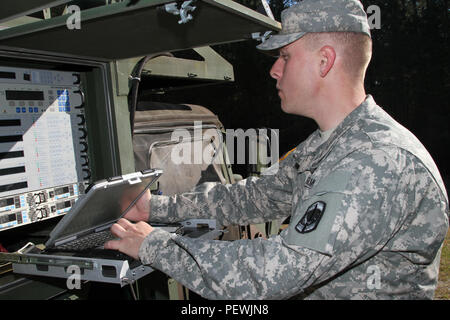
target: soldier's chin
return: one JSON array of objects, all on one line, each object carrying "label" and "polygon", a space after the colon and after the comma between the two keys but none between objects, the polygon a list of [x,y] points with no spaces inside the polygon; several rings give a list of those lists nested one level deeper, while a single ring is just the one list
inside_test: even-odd
[{"label": "soldier's chin", "polygon": [[282,100],[281,101],[281,107],[282,111],[289,114],[293,114],[293,111],[291,107]]}]

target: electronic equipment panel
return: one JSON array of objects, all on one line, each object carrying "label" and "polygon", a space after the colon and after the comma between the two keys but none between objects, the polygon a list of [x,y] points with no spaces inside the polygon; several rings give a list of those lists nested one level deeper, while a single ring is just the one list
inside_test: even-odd
[{"label": "electronic equipment panel", "polygon": [[84,95],[80,86],[81,73],[53,70],[21,68],[0,65],[0,231],[50,218],[66,213],[84,190],[84,182],[90,178],[86,121],[84,111]]}]

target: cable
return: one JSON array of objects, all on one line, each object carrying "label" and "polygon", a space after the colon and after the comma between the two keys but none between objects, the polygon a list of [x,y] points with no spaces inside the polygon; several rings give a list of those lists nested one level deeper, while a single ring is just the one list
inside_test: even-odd
[{"label": "cable", "polygon": [[141,296],[140,298],[139,288],[138,281],[137,279],[135,282],[136,290],[137,301],[138,300],[140,300]]},{"label": "cable", "polygon": [[131,92],[129,104],[130,119],[131,135],[134,136],[134,122],[135,114],[137,106],[139,84],[141,80],[142,71],[145,65],[148,61],[157,57],[162,56],[173,57],[173,54],[166,52],[168,53],[163,53],[146,56],[139,61],[136,65],[130,76],[131,86]]},{"label": "cable", "polygon": [[133,298],[136,302],[138,299],[136,295],[136,293],[134,289],[133,284],[131,281],[129,284]]},{"label": "cable", "polygon": [[131,293],[134,300],[138,300],[133,286],[133,280],[130,279],[126,277],[122,278],[121,280],[123,284],[128,284],[130,288]]}]

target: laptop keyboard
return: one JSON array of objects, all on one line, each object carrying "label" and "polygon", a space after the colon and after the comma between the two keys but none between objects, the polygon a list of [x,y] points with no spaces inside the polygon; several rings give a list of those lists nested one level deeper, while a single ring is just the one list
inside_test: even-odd
[{"label": "laptop keyboard", "polygon": [[109,230],[105,230],[100,232],[87,235],[83,237],[58,246],[55,248],[62,250],[68,250],[79,251],[103,246],[107,241],[112,240],[117,238]]}]

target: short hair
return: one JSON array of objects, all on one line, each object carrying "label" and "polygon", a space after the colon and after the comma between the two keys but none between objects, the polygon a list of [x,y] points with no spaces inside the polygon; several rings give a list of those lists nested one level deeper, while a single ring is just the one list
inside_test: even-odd
[{"label": "short hair", "polygon": [[343,67],[350,77],[356,80],[364,80],[366,71],[371,59],[372,53],[372,41],[370,37],[362,33],[350,32],[323,32],[319,33],[309,33],[304,36],[306,45],[310,50],[316,50],[328,44],[334,47],[338,55],[340,52],[343,63]]}]

